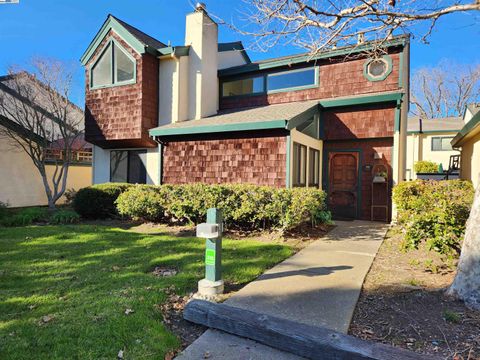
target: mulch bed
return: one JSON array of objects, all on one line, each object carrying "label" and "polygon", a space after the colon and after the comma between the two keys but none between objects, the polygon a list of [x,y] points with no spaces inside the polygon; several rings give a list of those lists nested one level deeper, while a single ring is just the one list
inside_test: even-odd
[{"label": "mulch bed", "polygon": [[367,276],[355,311],[349,333],[360,338],[384,343],[412,350],[422,354],[433,355],[448,359],[480,359],[480,313],[468,309],[463,303],[445,296],[445,290],[454,279],[456,262],[446,261],[437,254],[422,248],[413,251],[403,252],[400,249],[402,234],[391,231],[381,247]]}]

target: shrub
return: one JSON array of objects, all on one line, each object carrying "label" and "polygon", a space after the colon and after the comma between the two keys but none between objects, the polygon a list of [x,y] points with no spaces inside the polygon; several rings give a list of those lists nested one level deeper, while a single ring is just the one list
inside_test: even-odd
[{"label": "shrub", "polygon": [[146,221],[159,222],[164,218],[164,210],[165,198],[162,194],[160,187],[156,187],[145,185],[140,185],[131,188],[119,195],[116,201],[117,209],[120,215],[128,216],[135,220],[141,219]]},{"label": "shrub", "polygon": [[64,192],[65,202],[66,205],[72,205],[73,202],[75,198],[77,192],[75,189],[71,188],[72,189],[68,189]]},{"label": "shrub", "polygon": [[460,252],[460,246],[473,199],[474,192],[472,184],[467,181],[458,180],[442,181],[427,181],[418,180],[411,182],[404,182],[396,186],[393,190],[393,198],[398,210],[398,222],[405,234],[405,240],[404,244],[406,248],[418,248],[420,243],[425,242],[428,248],[445,255],[457,256]]},{"label": "shrub", "polygon": [[0,220],[6,217],[7,217],[8,213],[8,203],[3,203],[5,202],[0,201]]},{"label": "shrub", "polygon": [[439,164],[436,163],[431,161],[417,161],[419,162],[415,162],[414,167],[415,172],[418,173],[438,173],[439,171]]},{"label": "shrub", "polygon": [[19,226],[23,226],[30,225],[35,222],[44,221],[48,220],[48,210],[45,208],[34,207],[30,208],[26,208],[22,209],[14,215],[6,217],[2,219],[1,224],[8,227]]},{"label": "shrub", "polygon": [[131,184],[119,183],[108,183],[106,184],[100,184],[80,189],[74,198],[73,205],[74,210],[84,218],[97,219],[107,218],[116,216],[118,214],[115,202],[120,194],[124,192],[132,186]]},{"label": "shrub", "polygon": [[157,222],[167,222],[171,221],[197,224],[205,220],[208,208],[215,207],[222,209],[226,228],[247,230],[273,228],[292,229],[306,222],[314,224],[331,221],[331,217],[325,206],[325,195],[323,191],[311,188],[282,189],[244,184],[209,185],[198,183],[196,184],[152,186],[140,185],[130,188],[117,199],[118,212],[133,219],[140,219]]},{"label": "shrub", "polygon": [[80,221],[80,215],[75,212],[76,211],[70,210],[66,210],[60,209],[62,210],[58,210],[50,216],[49,223],[54,224],[69,224],[76,223]]}]

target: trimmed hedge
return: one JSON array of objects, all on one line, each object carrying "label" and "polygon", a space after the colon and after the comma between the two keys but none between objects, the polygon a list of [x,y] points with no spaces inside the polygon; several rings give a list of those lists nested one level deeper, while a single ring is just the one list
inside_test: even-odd
[{"label": "trimmed hedge", "polygon": [[217,207],[223,210],[225,226],[231,229],[239,229],[248,230],[273,228],[292,229],[306,222],[314,224],[329,222],[331,218],[325,206],[325,193],[319,189],[307,188],[281,189],[264,186],[247,185],[241,184],[211,185],[196,183],[198,184],[153,186],[147,185],[138,185],[130,188],[119,196],[116,202],[119,214],[133,219],[167,223],[171,222],[190,223],[196,224],[205,221],[207,209],[213,207]]},{"label": "trimmed hedge", "polygon": [[80,189],[76,194],[73,203],[73,207],[76,212],[83,217],[89,219],[103,219],[117,216],[118,214],[115,202],[120,194],[124,192],[135,185],[123,183],[107,183],[105,184],[100,184]]},{"label": "trimmed hedge", "polygon": [[427,161],[423,160],[425,161],[419,161],[414,163],[414,169],[416,173],[438,173],[439,171],[439,164],[436,163],[431,161]]},{"label": "trimmed hedge", "polygon": [[470,182],[461,180],[433,181],[416,180],[411,182],[403,182],[393,188],[393,200],[397,206],[398,214],[397,221],[405,233],[405,248],[417,248],[421,242],[425,242],[429,249],[450,256],[459,256],[462,240],[473,200],[474,190]]}]

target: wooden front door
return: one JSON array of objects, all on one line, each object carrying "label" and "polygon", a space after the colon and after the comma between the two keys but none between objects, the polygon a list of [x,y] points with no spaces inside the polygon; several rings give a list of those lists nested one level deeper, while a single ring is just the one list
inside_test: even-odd
[{"label": "wooden front door", "polygon": [[358,173],[359,159],[358,152],[331,152],[329,155],[329,167],[328,172],[329,176],[328,197],[329,208],[335,218],[347,218],[351,219],[357,217],[357,203],[359,186],[358,181]]}]

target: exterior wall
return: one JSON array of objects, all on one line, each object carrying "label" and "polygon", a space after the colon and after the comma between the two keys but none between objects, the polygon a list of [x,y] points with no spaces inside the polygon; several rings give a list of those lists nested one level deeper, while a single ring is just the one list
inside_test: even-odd
[{"label": "exterior wall", "polygon": [[[307,185],[308,187],[308,181],[310,174],[309,168],[310,160],[310,154],[309,147],[320,151],[319,165],[319,177],[320,181],[319,188],[322,189],[322,185],[321,178],[322,180],[323,152],[323,141],[309,136],[304,134],[300,132],[295,129],[292,129],[290,135],[290,142],[288,146],[290,147],[290,154],[294,153],[293,152],[293,143],[295,142],[307,146],[306,169],[306,173]],[[290,169],[293,169],[292,163],[290,161],[289,180],[288,185],[291,186],[293,183],[293,171]]]},{"label": "exterior wall", "polygon": [[[140,55],[136,52],[114,32],[110,31],[92,57],[86,67],[86,89],[85,136],[87,141],[104,147],[121,146],[157,146],[149,137],[147,129],[157,126],[158,108],[158,60],[153,56],[148,54]],[[90,90],[90,68],[95,62],[106,44],[112,37],[136,59],[136,83],[127,85],[115,86]]]},{"label": "exterior wall", "polygon": [[480,133],[477,133],[475,136],[469,139],[462,145],[461,160],[461,165],[460,174],[462,179],[471,180],[475,188],[480,184]]},{"label": "exterior wall", "polygon": [[394,105],[388,104],[381,104],[383,105],[364,106],[341,108],[335,110],[323,112],[321,116],[325,129],[325,139],[330,140],[341,140],[357,138],[392,137],[394,130],[394,123],[395,109]]},{"label": "exterior wall", "polygon": [[425,160],[443,164],[442,165],[444,170],[448,169],[450,157],[452,155],[458,155],[459,151],[454,150],[450,151],[432,151],[432,137],[454,137],[457,132],[450,132],[452,133],[426,134],[407,134],[407,140],[406,155],[407,159],[406,180],[412,180],[417,178],[414,168],[416,162]]},{"label": "exterior wall", "polygon": [[[328,152],[333,152],[337,150],[356,150],[360,151],[360,158],[359,162],[360,172],[360,191],[359,212],[358,217],[363,220],[371,220],[371,210],[372,184],[373,176],[371,171],[366,171],[364,168],[365,165],[373,165],[379,163],[386,164],[388,169],[389,185],[389,204],[391,209],[391,189],[393,181],[392,170],[392,155],[393,139],[376,139],[356,140],[336,142],[324,142],[324,159],[328,159]],[[325,162],[324,167],[323,188],[328,191],[328,163]],[[383,158],[378,160],[374,159],[375,153],[381,154]]]},{"label": "exterior wall", "polygon": [[185,45],[190,45],[189,59],[188,86],[189,90],[188,103],[188,119],[198,119],[215,114],[218,109],[218,78],[217,74],[218,68],[218,25],[207,15],[202,11],[197,11],[187,15],[186,20]]},{"label": "exterior wall", "polygon": [[278,187],[286,187],[286,136],[266,136],[264,137],[238,137],[227,139],[197,140],[171,142],[163,146],[163,183],[172,184],[177,184],[201,182],[206,183],[250,183],[260,185],[268,185]]},{"label": "exterior wall", "polygon": [[[47,201],[42,180],[37,169],[33,164],[30,158],[21,150],[12,148],[6,139],[0,139],[0,201],[7,203],[12,207],[40,206],[47,205]],[[92,181],[92,166],[70,166],[67,181],[67,189],[79,189],[91,185]],[[51,165],[47,165],[47,175],[50,179],[56,166]],[[58,203],[62,204],[65,200],[62,197]]]},{"label": "exterior wall", "polygon": [[[289,102],[357,95],[364,94],[387,91],[392,91],[400,89],[399,80],[400,57],[399,53],[390,54],[393,67],[392,71],[385,80],[373,82],[367,80],[363,74],[363,67],[366,59],[359,59],[347,61],[325,62],[315,64],[320,66],[319,77],[319,87],[310,89],[259,95],[240,98],[225,98],[220,100],[220,108],[224,109],[265,105]],[[297,67],[286,67],[284,70],[292,69]]]}]

